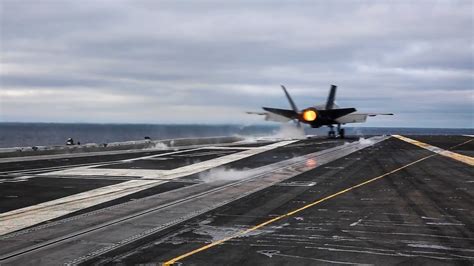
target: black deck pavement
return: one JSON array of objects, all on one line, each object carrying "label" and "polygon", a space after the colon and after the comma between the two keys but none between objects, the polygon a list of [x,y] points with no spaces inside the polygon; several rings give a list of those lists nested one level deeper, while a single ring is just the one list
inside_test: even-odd
[{"label": "black deck pavement", "polygon": [[443,136],[435,135],[433,136],[406,136],[408,137],[427,144],[433,145],[433,146],[452,151],[460,154],[469,156],[474,157],[474,138],[467,136]]},{"label": "black deck pavement", "polygon": [[[390,265],[400,264],[445,265],[472,265],[474,261],[474,172],[473,166],[434,153],[394,138],[382,142],[304,173],[159,232],[145,239],[129,244],[86,262],[85,264],[159,265],[163,262],[292,211],[308,204],[419,160],[424,160],[372,182],[252,231],[246,235],[235,238],[180,260],[179,265],[340,265],[363,264]],[[124,181],[105,177],[92,179],[34,177],[23,181],[15,180],[0,183],[0,213]],[[229,149],[192,151],[166,156],[167,160],[139,160],[129,164],[116,165],[115,161],[162,153],[121,154],[26,162],[22,164],[0,164],[0,169],[5,171],[98,162],[115,162],[102,168],[171,169],[241,151]],[[233,170],[251,169],[344,144],[359,139],[329,140],[319,138],[301,141],[221,166]],[[200,174],[195,174],[55,219],[59,220],[136,199],[180,189],[198,181]],[[474,143],[467,136],[406,136],[422,142],[469,156],[474,155]],[[250,149],[260,144],[249,144]],[[307,162],[318,165],[317,161]]]},{"label": "black deck pavement", "polygon": [[136,160],[124,163],[122,163],[97,167],[97,168],[118,169],[142,169],[165,170],[169,170],[205,161],[236,153],[243,150],[231,150],[233,149],[224,150],[200,149],[196,150],[163,156],[159,156],[147,159]]},{"label": "black deck pavement", "polygon": [[53,167],[72,166],[76,165],[98,163],[107,162],[130,159],[134,158],[161,154],[170,152],[170,150],[161,150],[160,151],[156,151],[138,152],[117,154],[101,155],[95,155],[81,156],[66,158],[45,159],[41,160],[24,161],[8,162],[0,163],[0,173],[10,171],[24,170],[42,168]]},{"label": "black deck pavement", "polygon": [[[474,258],[474,216],[473,169],[460,162],[437,155],[379,180],[339,196],[257,230],[244,237],[239,237],[181,260],[182,265],[288,265],[351,264],[381,264],[386,265],[407,264],[443,265],[447,264],[472,265]],[[101,259],[101,263],[122,264],[159,263],[201,247],[224,236],[228,236],[303,206],[309,203],[433,154],[428,151],[393,138],[293,178],[289,181],[312,181],[317,185],[299,187],[280,185],[274,186],[227,205],[177,227],[165,234],[157,235],[156,239],[140,246],[129,247],[129,252],[118,254],[111,253]]]},{"label": "black deck pavement", "polygon": [[34,178],[24,180],[15,182],[0,182],[0,213],[18,209],[57,199],[94,189],[119,183],[124,181],[115,180],[99,179],[61,178],[34,177]]}]

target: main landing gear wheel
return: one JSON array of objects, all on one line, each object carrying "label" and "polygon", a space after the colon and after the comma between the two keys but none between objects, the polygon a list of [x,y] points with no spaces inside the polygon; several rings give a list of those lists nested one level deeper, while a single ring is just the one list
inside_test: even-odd
[{"label": "main landing gear wheel", "polygon": [[345,129],[342,128],[338,130],[339,136],[339,138],[344,139],[345,137]]},{"label": "main landing gear wheel", "polygon": [[344,139],[345,135],[345,131],[341,126],[341,124],[337,124],[338,136],[340,139]]},{"label": "main landing gear wheel", "polygon": [[335,138],[335,131],[331,129],[328,133],[328,137],[332,139],[333,138]]}]

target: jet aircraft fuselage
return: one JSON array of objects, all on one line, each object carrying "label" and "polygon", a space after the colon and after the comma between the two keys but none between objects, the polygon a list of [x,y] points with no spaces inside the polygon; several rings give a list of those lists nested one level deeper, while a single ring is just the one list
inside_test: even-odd
[{"label": "jet aircraft fuselage", "polygon": [[355,108],[341,108],[335,104],[335,99],[337,86],[333,85],[332,84],[326,104],[316,105],[299,111],[293,100],[284,86],[282,84],[282,88],[289,102],[292,109],[283,109],[267,107],[262,107],[265,112],[247,112],[253,114],[264,115],[267,121],[286,122],[293,120],[297,122],[298,127],[300,127],[301,123],[310,125],[311,127],[316,128],[323,126],[327,126],[330,128],[329,137],[335,137],[335,133],[333,128],[336,124],[338,128],[339,137],[344,138],[344,129],[340,126],[349,123],[360,123],[365,122],[368,116],[385,115],[394,115],[390,113],[357,113]]}]

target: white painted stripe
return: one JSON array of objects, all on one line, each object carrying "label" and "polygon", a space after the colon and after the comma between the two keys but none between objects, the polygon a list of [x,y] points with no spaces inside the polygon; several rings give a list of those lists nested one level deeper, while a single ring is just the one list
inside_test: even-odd
[{"label": "white painted stripe", "polygon": [[[139,150],[118,150],[112,151],[90,152],[74,153],[64,154],[42,155],[24,156],[20,157],[16,157],[0,158],[0,163],[17,162],[31,161],[42,160],[50,160],[54,159],[73,158],[86,157],[95,156],[101,156],[119,154],[128,154],[148,152],[152,152],[163,151],[163,149],[141,149]],[[183,149],[187,147],[177,147]]]},{"label": "white painted stripe", "polygon": [[[193,174],[203,171],[225,164],[245,158],[266,151],[292,143],[297,141],[295,140],[291,141],[283,141],[260,147],[257,149],[247,150],[213,159],[190,165],[170,170],[131,169],[114,169],[94,168],[97,166],[88,166],[69,169],[41,174],[42,175],[91,175],[98,176],[96,175],[113,176],[122,176],[141,177],[149,179],[173,179],[175,178]],[[148,158],[146,157],[141,157],[141,159]]]},{"label": "white painted stripe", "polygon": [[28,176],[22,176],[13,178],[1,179],[0,180],[0,184],[3,183],[10,183],[21,182],[28,181],[26,180],[31,178],[35,177],[30,175]]},{"label": "white painted stripe", "polygon": [[[92,190],[55,200],[0,214],[0,235],[6,234],[15,231],[77,211],[89,207],[147,189],[165,182],[161,180],[134,180]],[[252,150],[248,150],[199,163],[167,171],[143,170],[130,169],[128,173],[139,174],[145,174],[141,176],[153,176],[162,179],[172,179],[196,173],[216,167],[228,163],[252,156],[257,154],[296,142],[297,140],[292,141],[284,141],[275,143]],[[79,167],[79,168],[53,172],[46,174],[73,175],[81,175],[94,173],[93,175],[107,174],[108,175],[116,175],[115,169],[88,169],[88,167]],[[127,174],[124,170],[121,174]]]},{"label": "white painted stripe", "polygon": [[[16,157],[0,158],[0,163],[29,161],[44,160],[55,159],[72,158],[83,157],[98,156],[118,154],[129,154],[149,152],[165,151],[169,149],[155,148],[146,148],[144,149],[121,150],[101,151],[88,152],[72,153],[63,154],[41,155],[26,156]],[[184,152],[184,150],[199,149],[205,147],[209,145],[218,146],[232,145],[236,143],[247,143],[245,141],[239,142],[220,143],[214,144],[201,144],[181,146],[173,146],[169,147],[170,152],[177,149],[181,150],[177,152]]]},{"label": "white painted stripe", "polygon": [[[187,152],[202,149],[200,148],[195,148],[197,149],[182,150],[169,152],[165,153],[146,156],[116,161],[108,161],[100,163],[92,163],[69,165],[39,168],[22,170],[5,171],[0,173],[6,173],[10,174],[15,173],[22,173],[26,172],[28,173],[32,173],[40,171],[44,172],[45,171],[52,171],[60,169],[69,169],[73,168],[76,169],[80,167],[90,168],[91,167],[98,167],[109,164],[117,162],[129,162],[137,160],[154,158],[155,157],[164,157],[164,156]],[[25,161],[32,161],[31,158],[25,158],[25,160],[20,160],[23,158],[14,157],[16,158],[10,158],[20,162]],[[110,155],[118,152],[112,151],[114,152],[101,154],[104,155]],[[38,160],[45,156],[32,156]],[[89,153],[89,156],[96,156],[96,153]],[[56,159],[61,158],[60,155],[54,155]],[[122,154],[128,153],[127,151]],[[68,155],[67,158],[71,158]],[[54,159],[53,157],[48,159]],[[0,163],[2,163],[1,160],[0,158]],[[50,157],[49,155],[45,157]],[[78,156],[81,157],[83,156]]]},{"label": "white painted stripe", "polygon": [[474,135],[464,135],[462,136],[470,137],[474,138]]},{"label": "white painted stripe", "polygon": [[206,147],[206,149],[221,150],[246,150],[253,149],[257,149],[260,147],[244,147],[236,146],[220,147],[215,146],[213,147]]},{"label": "white painted stripe", "polygon": [[0,235],[6,234],[39,223],[49,220],[86,208],[128,195],[166,182],[164,181],[150,181],[134,180],[114,185],[113,189],[109,187],[104,187],[85,192],[62,198],[12,211],[6,213],[0,214]]},{"label": "white painted stripe", "polygon": [[176,151],[160,154],[151,155],[147,156],[139,157],[130,159],[122,160],[122,162],[132,162],[132,161],[148,159],[158,157],[166,156],[171,155],[188,152],[194,151],[202,149],[203,148],[194,148],[196,149],[192,149]]}]

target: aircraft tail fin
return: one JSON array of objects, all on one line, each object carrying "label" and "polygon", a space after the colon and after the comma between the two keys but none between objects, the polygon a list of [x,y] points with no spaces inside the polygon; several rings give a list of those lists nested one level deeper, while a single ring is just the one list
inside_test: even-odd
[{"label": "aircraft tail fin", "polygon": [[291,106],[293,111],[297,113],[299,112],[297,107],[293,100],[292,99],[290,95],[287,91],[285,87],[286,86],[281,85],[281,87],[283,90],[285,94],[288,101],[289,101],[290,105]]},{"label": "aircraft tail fin", "polygon": [[325,109],[328,110],[333,109],[334,105],[335,98],[336,94],[337,86],[335,85],[331,85],[331,86],[328,98],[327,100]]}]

